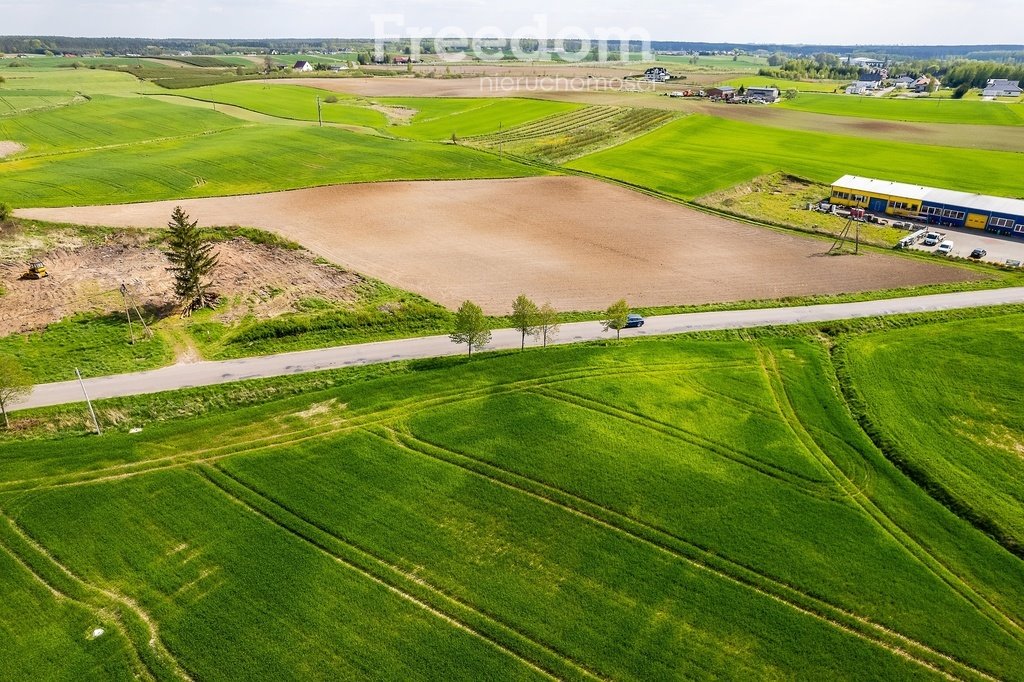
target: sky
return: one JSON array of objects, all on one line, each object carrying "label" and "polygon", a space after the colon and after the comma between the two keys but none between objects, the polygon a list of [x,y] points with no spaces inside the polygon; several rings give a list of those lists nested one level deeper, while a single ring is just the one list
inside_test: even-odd
[{"label": "sky", "polygon": [[[390,0],[379,3],[362,0],[31,0],[0,0],[0,35],[45,35],[171,38],[246,38],[375,37],[375,25],[385,27],[379,32],[407,38],[413,31],[430,38],[440,35],[521,35],[525,37],[596,36],[601,30],[645,32],[654,40],[762,43],[829,44],[1018,44],[1024,42],[1024,0],[771,0]],[[374,14],[392,15],[386,21]]]}]

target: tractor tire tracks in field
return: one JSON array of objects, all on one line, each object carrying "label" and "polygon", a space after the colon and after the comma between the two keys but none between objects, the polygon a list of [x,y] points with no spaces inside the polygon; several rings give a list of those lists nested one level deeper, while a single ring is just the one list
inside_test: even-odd
[{"label": "tractor tire tracks in field", "polygon": [[215,462],[229,457],[290,446],[311,440],[339,435],[363,427],[384,423],[413,413],[463,402],[524,391],[534,388],[582,379],[621,376],[636,376],[640,373],[683,373],[714,369],[745,369],[745,363],[714,363],[666,363],[650,366],[642,372],[633,366],[567,371],[536,378],[492,384],[476,389],[457,389],[433,394],[427,399],[412,397],[401,400],[381,409],[372,409],[364,413],[346,413],[344,417],[329,419],[297,428],[279,422],[280,429],[264,436],[254,436],[250,431],[240,434],[239,440],[206,448],[179,451],[174,454],[151,457],[88,471],[9,481],[0,483],[0,492],[21,492],[111,482],[168,469],[182,468],[194,463]]},{"label": "tractor tire tracks in field", "polygon": [[0,545],[22,566],[57,598],[72,601],[100,616],[105,616],[113,621],[129,643],[136,672],[148,680],[191,680],[192,678],[161,641],[157,624],[134,600],[111,590],[91,585],[62,564],[44,547],[28,535],[12,518],[0,512]]},{"label": "tractor tire tracks in field", "polygon": [[372,429],[367,430],[387,442],[424,457],[458,467],[499,487],[522,494],[571,514],[684,562],[693,567],[727,581],[877,646],[950,679],[973,679],[996,680],[993,676],[951,655],[939,651],[919,641],[807,593],[667,531],[543,481],[508,470],[470,455],[450,450],[422,439],[404,427],[379,433]]},{"label": "tractor tire tracks in field", "polygon": [[762,460],[751,454],[709,439],[693,431],[643,415],[621,409],[602,401],[566,390],[544,387],[531,390],[536,394],[583,409],[631,423],[699,448],[703,452],[717,455],[767,477],[778,483],[789,485],[802,493],[821,499],[837,499],[830,492],[832,485],[825,480],[816,480]]},{"label": "tractor tire tracks in field", "polygon": [[803,424],[789,397],[783,377],[776,360],[769,350],[758,346],[758,354],[779,406],[795,436],[810,455],[822,463],[838,485],[848,496],[879,528],[940,581],[951,589],[975,610],[1015,641],[1024,643],[1024,628],[1012,617],[979,592],[975,587],[956,573],[880,507],[865,491],[859,488],[817,442],[809,430]]},{"label": "tractor tire tracks in field", "polygon": [[312,546],[321,553],[453,626],[483,640],[500,651],[546,677],[559,680],[600,680],[604,678],[576,661],[488,614],[390,563],[368,550],[313,522],[228,472],[216,466],[199,465],[198,470],[207,481],[227,497],[281,530]]}]

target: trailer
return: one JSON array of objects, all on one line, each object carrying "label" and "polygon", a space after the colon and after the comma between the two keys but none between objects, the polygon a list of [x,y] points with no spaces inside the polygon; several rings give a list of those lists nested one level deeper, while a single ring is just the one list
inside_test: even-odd
[{"label": "trailer", "polygon": [[908,236],[903,238],[897,243],[896,248],[901,249],[905,249],[915,245],[926,235],[928,231],[924,229],[921,229]]}]

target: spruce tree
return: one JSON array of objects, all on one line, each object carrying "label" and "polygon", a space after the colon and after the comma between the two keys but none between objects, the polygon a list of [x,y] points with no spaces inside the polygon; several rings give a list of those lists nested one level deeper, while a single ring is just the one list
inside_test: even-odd
[{"label": "spruce tree", "polygon": [[182,316],[186,317],[196,310],[206,307],[212,307],[216,298],[210,291],[212,284],[210,278],[218,263],[218,256],[212,252],[214,243],[203,235],[198,226],[198,221],[192,221],[180,206],[175,208],[168,226],[170,233],[166,255],[172,265],[166,269],[174,275],[174,293],[182,308]]}]

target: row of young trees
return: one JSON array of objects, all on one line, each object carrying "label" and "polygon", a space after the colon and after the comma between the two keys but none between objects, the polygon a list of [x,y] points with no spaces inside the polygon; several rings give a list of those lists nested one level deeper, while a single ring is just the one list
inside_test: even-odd
[{"label": "row of young trees", "polygon": [[[513,328],[521,334],[521,350],[525,348],[526,339],[529,335],[541,343],[545,347],[555,338],[560,327],[560,315],[549,302],[539,306],[525,295],[521,293],[513,303],[510,318]],[[467,300],[459,308],[455,314],[450,338],[453,343],[467,346],[469,356],[489,343],[492,335],[489,321],[479,305]],[[631,310],[627,302],[623,299],[613,304],[606,310],[601,323],[605,331],[616,330],[617,340],[621,335],[621,330],[627,327]]]}]

